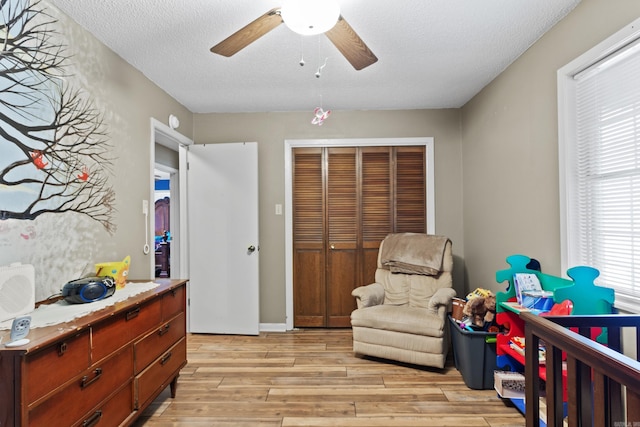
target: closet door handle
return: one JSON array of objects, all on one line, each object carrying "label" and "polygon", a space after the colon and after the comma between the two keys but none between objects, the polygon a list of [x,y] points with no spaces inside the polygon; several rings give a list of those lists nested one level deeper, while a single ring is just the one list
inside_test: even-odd
[{"label": "closet door handle", "polygon": [[330,247],[331,250],[335,250],[335,245],[333,244],[331,244]]}]

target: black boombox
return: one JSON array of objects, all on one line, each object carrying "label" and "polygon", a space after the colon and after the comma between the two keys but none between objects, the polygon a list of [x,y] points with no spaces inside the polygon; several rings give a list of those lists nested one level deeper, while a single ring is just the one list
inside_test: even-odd
[{"label": "black boombox", "polygon": [[62,289],[62,297],[69,303],[77,304],[98,301],[113,295],[116,289],[115,279],[110,276],[101,276],[99,277],[87,277],[71,281],[64,285]]}]

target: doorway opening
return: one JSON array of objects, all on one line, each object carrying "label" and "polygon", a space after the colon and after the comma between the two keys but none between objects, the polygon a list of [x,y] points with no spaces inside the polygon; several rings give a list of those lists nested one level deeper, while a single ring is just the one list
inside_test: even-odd
[{"label": "doorway opening", "polygon": [[172,235],[171,230],[175,227],[172,221],[176,214],[171,214],[177,203],[171,204],[171,189],[172,179],[175,189],[177,177],[176,171],[171,172],[169,167],[157,163],[154,173],[154,213],[155,223],[154,232],[155,274],[156,278],[171,278],[171,253]]},{"label": "doorway opening", "polygon": [[[186,147],[193,144],[193,141],[166,125],[151,117],[150,162],[151,187],[148,199],[155,202],[156,198],[155,181],[156,172],[163,178],[168,174],[169,180],[169,212],[168,231],[167,240],[171,242],[168,257],[168,263],[165,277],[174,278],[181,278],[188,277],[187,227],[186,198],[187,194],[186,187]],[[156,214],[152,214],[149,219],[152,241],[146,243],[155,249]],[[155,252],[149,258],[149,277],[156,277],[157,267]],[[173,160],[167,160],[167,151],[171,153],[169,157],[175,156]],[[163,236],[158,240],[162,241]]]}]

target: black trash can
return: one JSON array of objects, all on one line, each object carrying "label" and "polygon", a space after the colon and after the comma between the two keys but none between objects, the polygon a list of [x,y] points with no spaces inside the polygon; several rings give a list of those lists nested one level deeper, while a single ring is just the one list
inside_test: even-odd
[{"label": "black trash can", "polygon": [[455,367],[459,370],[467,387],[474,389],[494,389],[494,370],[496,370],[496,337],[497,333],[493,332],[473,331],[469,331],[461,328],[457,322],[449,315],[450,331],[453,349]]}]

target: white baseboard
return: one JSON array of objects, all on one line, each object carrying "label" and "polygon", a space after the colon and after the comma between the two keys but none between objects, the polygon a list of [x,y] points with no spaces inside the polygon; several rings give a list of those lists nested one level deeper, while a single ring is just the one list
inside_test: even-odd
[{"label": "white baseboard", "polygon": [[285,323],[260,323],[259,328],[260,332],[285,332],[287,331]]}]

